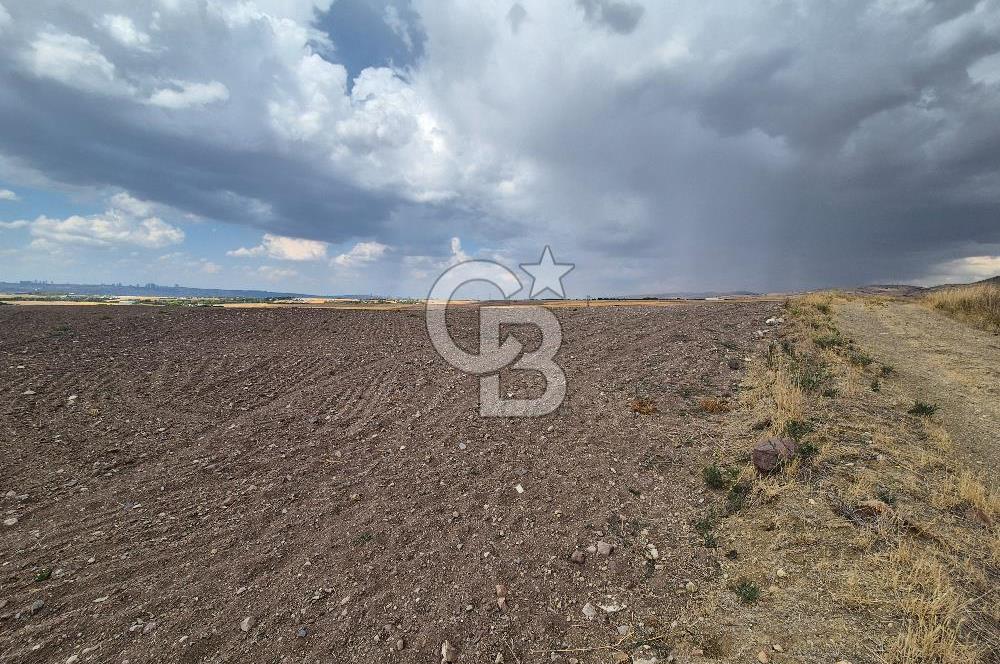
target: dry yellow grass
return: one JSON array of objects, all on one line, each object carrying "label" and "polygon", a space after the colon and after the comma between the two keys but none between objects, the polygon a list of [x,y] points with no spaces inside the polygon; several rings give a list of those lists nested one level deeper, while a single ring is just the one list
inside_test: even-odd
[{"label": "dry yellow grass", "polygon": [[952,316],[988,330],[1000,332],[1000,285],[992,284],[980,284],[971,286],[943,289],[927,295],[924,299],[925,303]]},{"label": "dry yellow grass", "polygon": [[728,412],[730,409],[723,399],[712,397],[707,397],[700,400],[699,407],[703,412],[716,414]]},{"label": "dry yellow grass", "polygon": [[[954,457],[952,440],[936,418],[920,418],[918,427],[901,426],[899,419],[908,417],[891,395],[872,390],[872,381],[892,382],[877,360],[859,366],[849,339],[823,347],[814,340],[839,335],[833,314],[840,297],[818,292],[788,303],[789,322],[761,361],[751,363],[739,401],[740,410],[755,423],[769,422],[772,433],[785,433],[789,422],[809,424],[799,443],[811,447],[811,456],[799,456],[775,475],[760,477],[745,465],[737,480],[750,485],[744,508],[721,523],[719,538],[739,549],[739,555],[727,570],[731,579],[760,573],[760,565],[797,564],[801,576],[779,579],[780,591],[769,604],[784,607],[786,617],[802,610],[810,617],[799,626],[786,623],[770,625],[766,613],[754,612],[745,621],[755,629],[808,633],[822,623],[828,644],[842,638],[855,644],[861,659],[885,664],[993,661],[987,653],[1000,651],[1000,593],[994,579],[1000,556],[1000,495]],[[745,464],[746,446],[739,450],[734,443],[721,450],[723,465]],[[820,599],[812,588],[822,582],[826,595]],[[761,426],[754,426],[749,436],[762,435]],[[726,601],[724,589],[715,601]],[[749,534],[766,533],[759,541]],[[754,553],[765,546],[766,557]],[[742,652],[755,653],[753,643]]]}]

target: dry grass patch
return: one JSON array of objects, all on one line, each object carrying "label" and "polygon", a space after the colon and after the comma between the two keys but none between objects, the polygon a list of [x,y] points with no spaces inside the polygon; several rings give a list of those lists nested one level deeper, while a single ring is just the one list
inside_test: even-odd
[{"label": "dry grass patch", "polygon": [[703,412],[716,414],[729,412],[730,409],[724,400],[714,397],[707,397],[699,400],[699,407]]},{"label": "dry grass patch", "polygon": [[931,307],[942,311],[954,317],[987,330],[1000,333],[1000,285],[992,284],[981,284],[972,286],[948,288],[936,291],[925,296],[924,302]]},{"label": "dry grass patch", "polygon": [[651,415],[657,413],[658,409],[656,404],[652,399],[636,398],[630,402],[630,410],[634,413],[644,415]]},{"label": "dry grass patch", "polygon": [[[959,466],[952,452],[952,442],[933,414],[910,415],[891,397],[869,387],[875,378],[891,386],[893,375],[874,358],[860,363],[857,347],[837,330],[833,317],[837,296],[816,293],[787,303],[789,323],[781,328],[765,354],[751,362],[737,405],[743,433],[721,450],[721,465],[745,468],[731,484],[743,486],[737,509],[710,508],[719,517],[714,534],[719,551],[732,552],[721,564],[727,579],[769,578],[752,607],[733,600],[732,591],[721,584],[710,602],[732,618],[734,653],[753,657],[766,643],[747,641],[746,633],[785,633],[783,648],[798,661],[870,661],[884,664],[1000,661],[1000,629],[998,578],[1000,574],[1000,497],[978,477]],[[760,478],[748,463],[749,446],[762,435],[791,435],[799,442],[799,454],[776,474]],[[832,345],[815,339],[839,339]]]}]

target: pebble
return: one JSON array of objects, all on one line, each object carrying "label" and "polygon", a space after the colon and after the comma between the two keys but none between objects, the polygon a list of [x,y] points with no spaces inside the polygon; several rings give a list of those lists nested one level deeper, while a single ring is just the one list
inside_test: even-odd
[{"label": "pebble", "polygon": [[685,587],[687,591],[692,593],[696,592],[697,588],[697,586],[693,581],[689,581],[686,585]]},{"label": "pebble", "polygon": [[604,556],[610,556],[614,549],[614,545],[610,543],[602,541],[597,542],[597,553]]},{"label": "pebble", "polygon": [[776,574],[779,578],[783,578],[787,577],[787,573],[784,569],[780,568],[776,570]]},{"label": "pebble", "polygon": [[772,649],[776,652],[783,652],[783,648],[781,645],[777,644],[772,644]]},{"label": "pebble", "polygon": [[760,651],[757,656],[757,660],[762,664],[769,664],[770,658],[765,651]]},{"label": "pebble", "polygon": [[14,517],[11,517],[4,520],[3,525],[6,527],[12,527],[18,523],[18,519]]},{"label": "pebble", "polygon": [[74,664],[79,660],[79,656],[74,654],[67,658],[66,663],[67,664]]},{"label": "pebble", "polygon": [[304,626],[302,626],[298,628],[297,632],[297,636],[300,638],[305,638],[308,634],[308,629]]},{"label": "pebble", "polygon": [[467,447],[468,446],[464,443],[459,443],[458,447],[459,447],[460,450],[465,450]]},{"label": "pebble", "polygon": [[45,605],[44,601],[40,599],[36,599],[31,605],[29,610],[30,610],[31,615],[35,615],[42,611]]},{"label": "pebble", "polygon": [[401,651],[405,649],[406,644],[404,639],[403,638],[399,638],[396,643],[396,647],[397,651]]},{"label": "pebble", "polygon": [[248,632],[254,625],[254,619],[249,616],[243,619],[240,624],[240,629],[244,632]]},{"label": "pebble", "polygon": [[659,557],[658,549],[652,544],[647,544],[644,552],[644,556],[649,560],[657,560]]},{"label": "pebble", "polygon": [[142,632],[144,634],[148,634],[155,630],[157,623],[152,621],[146,623],[143,627]]},{"label": "pebble", "polygon": [[580,550],[574,550],[570,557],[571,561],[578,564],[584,564],[586,560],[586,556],[584,552]]}]

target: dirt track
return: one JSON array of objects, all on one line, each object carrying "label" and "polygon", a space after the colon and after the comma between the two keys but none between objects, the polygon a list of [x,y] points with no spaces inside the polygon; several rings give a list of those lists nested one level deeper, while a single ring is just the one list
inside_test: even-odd
[{"label": "dirt track", "polygon": [[[764,302],[648,308],[560,309],[565,341],[557,358],[568,374],[568,399],[552,417],[523,420],[484,420],[477,415],[477,381],[450,368],[431,351],[419,312],[133,308],[0,307],[0,509],[18,523],[0,530],[0,662],[101,661],[437,662],[444,638],[460,649],[461,661],[550,661],[549,650],[625,642],[682,615],[692,596],[683,586],[718,573],[714,557],[691,527],[704,491],[700,471],[723,430],[720,416],[698,411],[698,397],[728,395],[742,375],[728,361],[747,355],[763,322],[779,305]],[[571,553],[603,540],[617,545],[610,558],[590,553],[582,566],[568,560]],[[659,415],[637,416],[627,406],[637,393],[658,403]],[[586,620],[585,603],[626,608]],[[531,390],[531,381],[506,378],[507,391]],[[582,661],[607,661],[606,650],[575,654]],[[506,612],[497,607],[496,584],[508,586]],[[648,542],[661,552],[655,564],[642,556]],[[471,326],[473,311],[458,322]]]},{"label": "dirt track", "polygon": [[845,331],[873,350],[878,357],[892,365],[901,380],[892,382],[900,385],[906,398],[936,404],[945,427],[956,444],[956,450],[969,463],[987,471],[986,477],[997,482],[996,469],[1000,461],[1000,337],[976,329],[916,304],[890,303],[886,306],[870,306],[859,300],[838,307],[838,315]]}]

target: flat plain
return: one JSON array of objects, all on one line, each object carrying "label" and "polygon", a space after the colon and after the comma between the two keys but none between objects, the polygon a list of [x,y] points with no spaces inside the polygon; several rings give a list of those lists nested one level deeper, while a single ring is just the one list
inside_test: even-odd
[{"label": "flat plain", "polygon": [[[631,630],[654,630],[683,617],[699,586],[719,576],[718,551],[706,549],[696,528],[707,496],[701,470],[723,437],[726,414],[698,407],[705,397],[726,403],[736,398],[745,359],[764,343],[756,333],[781,304],[751,301],[652,307],[559,307],[564,339],[557,359],[568,375],[569,392],[564,406],[548,417],[510,420],[479,418],[477,379],[451,369],[429,347],[421,310],[246,309],[146,307],[0,307],[0,499],[4,518],[17,522],[0,530],[1,661],[258,661],[437,661],[446,639],[465,661],[607,661],[609,643],[640,640]],[[474,347],[475,308],[467,307],[453,321],[457,336]],[[540,388],[530,375],[503,375],[503,389],[514,397]],[[655,402],[657,412],[645,416],[632,411],[635,400]],[[592,551],[602,542],[613,546],[610,556]]]}]

